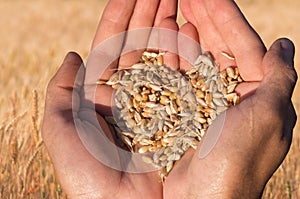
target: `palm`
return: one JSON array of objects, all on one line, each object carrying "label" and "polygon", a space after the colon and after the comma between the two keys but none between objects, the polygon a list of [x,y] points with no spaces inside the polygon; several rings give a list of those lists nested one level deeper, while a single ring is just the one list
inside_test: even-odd
[{"label": "palm", "polygon": [[[104,198],[139,198],[143,197],[156,198],[161,198],[162,187],[157,177],[156,173],[152,173],[132,174],[126,172],[115,170],[105,165],[97,159],[84,149],[82,154],[77,154],[77,157],[81,160],[73,163],[79,168],[84,168],[84,170],[79,173],[74,173],[74,171],[71,167],[70,171],[73,173],[67,174],[73,177],[77,175],[79,181],[84,183],[79,185],[71,192],[75,195],[82,195],[82,193],[76,193],[79,187],[83,190],[88,190],[93,186],[92,195],[96,196],[100,196]],[[101,117],[98,117],[102,129],[106,132],[108,137],[110,137],[112,142],[111,134],[108,129],[107,125]],[[83,123],[83,127],[90,135],[94,129],[90,129],[91,123]],[[115,158],[120,159],[116,152],[115,154]],[[79,149],[80,148],[84,147],[80,144],[78,144]],[[66,182],[67,185],[73,182]],[[91,193],[86,193],[90,197]],[[110,151],[109,156],[113,153]],[[73,146],[72,150],[76,150]],[[118,162],[118,160],[114,160],[112,161]],[[63,169],[68,170],[68,167]],[[106,157],[111,159],[113,157]],[[104,153],[105,150],[101,151]]]},{"label": "palm", "polygon": [[[115,170],[106,166],[95,158],[87,149],[77,135],[77,133],[85,133],[92,134],[96,131],[93,127],[93,122],[89,122],[87,119],[90,111],[82,108],[75,110],[68,110],[63,113],[63,118],[73,118],[74,120],[66,124],[65,120],[61,121],[61,120],[56,121],[55,128],[52,128],[48,125],[51,120],[48,114],[52,114],[48,110],[46,115],[47,121],[44,125],[45,133],[50,129],[58,132],[62,129],[64,129],[64,133],[55,135],[55,143],[47,145],[61,183],[67,193],[73,198],[112,198],[140,198],[145,194],[150,197],[160,198],[161,191],[161,187],[157,180],[151,173],[139,174],[130,174]],[[108,133],[109,138],[108,128],[106,124],[100,116],[99,119],[103,130]],[[49,141],[49,136],[46,140],[44,141]],[[58,156],[54,154],[59,154]]]}]

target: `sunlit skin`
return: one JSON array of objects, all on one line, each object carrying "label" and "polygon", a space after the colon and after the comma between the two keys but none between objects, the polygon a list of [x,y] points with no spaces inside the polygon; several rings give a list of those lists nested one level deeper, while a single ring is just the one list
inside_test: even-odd
[{"label": "sunlit skin", "polygon": [[[187,22],[179,28],[176,23],[177,1],[171,0],[140,0],[134,1],[110,0],[101,18],[93,43],[92,49],[108,38],[120,32],[137,28],[154,26],[178,31],[196,41],[205,49],[210,51],[223,68],[232,65],[239,66],[242,77],[247,81],[237,89],[243,99],[239,105],[227,111],[225,125],[218,141],[211,153],[203,159],[199,159],[199,152],[191,149],[175,165],[164,184],[160,183],[157,172],[138,174],[132,174],[114,170],[106,166],[91,156],[82,144],[76,132],[74,120],[81,120],[80,116],[83,111],[89,111],[84,104],[72,107],[72,91],[76,93],[74,101],[81,102],[83,81],[78,81],[74,84],[77,73],[82,63],[80,56],[73,52],[67,55],[61,67],[48,85],[43,128],[43,137],[57,174],[64,191],[72,198],[229,198],[257,198],[261,195],[267,181],[282,162],[288,151],[292,137],[292,131],[296,121],[296,117],[291,98],[297,78],[293,65],[294,51],[294,46],[288,39],[279,39],[267,50],[258,35],[249,25],[238,8],[232,1],[226,0],[221,1],[213,0],[181,0],[180,8]],[[103,108],[110,104],[110,97],[102,97],[111,95],[111,89],[100,85],[97,90],[95,103],[99,122],[107,135],[111,135],[102,116],[109,112]],[[186,70],[191,66],[175,54],[167,53],[163,56],[166,65],[182,71]],[[139,52],[135,52],[121,58],[109,67],[114,68],[118,66],[126,67],[139,60]],[[177,38],[172,38],[178,47],[178,53],[187,48],[192,48]],[[108,79],[114,70],[108,70],[101,79]],[[226,58],[221,52],[229,53],[235,60]],[[120,54],[122,49],[121,43],[114,53]],[[193,52],[200,52],[196,47]],[[88,126],[88,120],[83,124]],[[145,40],[149,39],[146,34]]]}]

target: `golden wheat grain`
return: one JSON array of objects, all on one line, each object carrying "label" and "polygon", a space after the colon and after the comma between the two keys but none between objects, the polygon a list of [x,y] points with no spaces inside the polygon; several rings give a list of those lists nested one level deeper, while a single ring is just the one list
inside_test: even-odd
[{"label": "golden wheat grain", "polygon": [[18,141],[16,136],[14,136],[10,144],[10,153],[13,164],[16,164],[18,156]]},{"label": "golden wheat grain", "polygon": [[33,90],[32,93],[32,111],[31,120],[33,133],[33,137],[35,142],[38,142],[39,138],[39,133],[37,125],[38,119],[38,95],[36,90]]},{"label": "golden wheat grain", "polygon": [[32,93],[32,116],[36,122],[38,119],[38,94],[36,90],[33,90]]},{"label": "golden wheat grain", "polygon": [[39,139],[39,132],[37,126],[36,120],[34,116],[32,116],[31,119],[32,126],[33,136],[34,142],[37,142]]}]

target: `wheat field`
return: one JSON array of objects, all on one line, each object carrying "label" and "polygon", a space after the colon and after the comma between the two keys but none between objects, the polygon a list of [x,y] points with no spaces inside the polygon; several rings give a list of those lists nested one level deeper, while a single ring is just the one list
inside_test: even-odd
[{"label": "wheat field", "polygon": [[[41,137],[41,124],[43,112],[46,85],[59,66],[66,53],[71,50],[77,51],[83,58],[87,57],[100,15],[107,0],[88,0],[84,1],[74,0],[45,0],[41,1],[29,0],[24,1],[12,0],[0,0],[0,87],[0,198],[67,198],[57,181],[53,167],[48,156]],[[297,49],[300,45],[300,27],[298,23],[300,19],[297,8],[300,8],[300,1],[296,0],[277,1],[273,0],[238,0],[237,2],[244,12],[246,16],[268,46],[276,39],[283,36],[291,38],[294,42]],[[300,198],[300,138],[299,131],[300,127],[297,123],[294,133],[294,139],[289,154],[282,165],[271,179],[266,187],[263,198]],[[300,88],[297,84],[293,99],[298,114],[300,110]],[[298,53],[295,60],[296,67],[300,65],[300,58]],[[182,23],[182,18],[178,19]]]}]

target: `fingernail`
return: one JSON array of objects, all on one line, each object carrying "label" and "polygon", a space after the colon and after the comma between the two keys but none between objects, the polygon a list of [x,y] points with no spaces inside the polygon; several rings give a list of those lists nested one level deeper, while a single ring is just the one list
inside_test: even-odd
[{"label": "fingernail", "polygon": [[213,149],[217,142],[223,130],[224,125],[226,117],[226,111],[225,111],[218,116],[208,129],[206,133],[199,146],[200,146],[199,151],[199,158],[202,159],[206,157]]},{"label": "fingernail", "polygon": [[284,57],[285,62],[287,62],[289,67],[294,67],[294,58],[295,48],[293,43],[288,39],[283,39],[280,41],[280,45],[282,49]]},{"label": "fingernail", "polygon": [[68,61],[71,57],[72,52],[68,52],[63,61],[64,62]]}]

